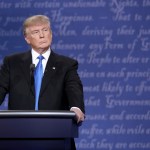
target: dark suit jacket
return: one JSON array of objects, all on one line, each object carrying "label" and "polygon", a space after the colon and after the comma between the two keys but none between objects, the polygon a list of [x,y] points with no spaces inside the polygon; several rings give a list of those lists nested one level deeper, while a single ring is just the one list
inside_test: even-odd
[{"label": "dark suit jacket", "polygon": [[[52,51],[46,66],[45,72],[43,77],[42,84],[39,101],[39,110],[69,110],[72,106],[80,108],[84,113],[83,91],[82,84],[77,73],[78,64],[76,60],[63,56],[57,54]],[[2,103],[4,99],[6,94],[9,93],[9,98],[8,109],[13,110],[34,110],[35,104],[35,95],[33,79],[31,72],[30,65],[32,64],[32,60],[31,51],[26,52],[5,57],[3,65],[1,66],[0,75],[0,103]]]}]

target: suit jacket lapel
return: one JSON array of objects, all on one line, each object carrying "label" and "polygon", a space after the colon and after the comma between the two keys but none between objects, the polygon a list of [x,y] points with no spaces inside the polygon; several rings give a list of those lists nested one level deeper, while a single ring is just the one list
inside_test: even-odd
[{"label": "suit jacket lapel", "polygon": [[22,60],[23,60],[21,64],[21,68],[23,71],[24,76],[25,74],[25,79],[27,80],[29,87],[33,93],[34,95],[34,80],[33,82],[34,78],[31,76],[31,72],[30,65],[32,64],[32,60],[31,51],[27,51],[29,52],[25,53]]},{"label": "suit jacket lapel", "polygon": [[53,51],[52,50],[46,66],[45,71],[42,82],[40,95],[42,95],[42,94],[44,91],[46,87],[49,83],[51,79],[54,75],[57,69],[56,64],[55,55]]}]

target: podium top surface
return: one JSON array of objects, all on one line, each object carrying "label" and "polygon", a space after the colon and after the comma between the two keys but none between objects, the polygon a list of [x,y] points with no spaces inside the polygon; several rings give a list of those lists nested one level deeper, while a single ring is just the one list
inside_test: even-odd
[{"label": "podium top surface", "polygon": [[13,117],[11,118],[15,117],[13,118],[20,117],[36,117],[40,118],[38,117],[44,117],[42,118],[47,117],[54,118],[52,117],[58,118],[56,117],[61,118],[75,118],[75,113],[71,111],[40,111],[42,110],[38,111],[29,111],[31,110],[27,111],[22,110],[24,111],[22,111],[18,110],[20,111],[12,110],[8,110],[4,111],[0,111],[0,118],[7,117]]}]

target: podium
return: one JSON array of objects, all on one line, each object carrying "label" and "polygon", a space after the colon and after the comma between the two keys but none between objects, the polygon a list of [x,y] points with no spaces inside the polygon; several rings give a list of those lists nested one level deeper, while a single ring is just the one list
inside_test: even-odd
[{"label": "podium", "polygon": [[70,111],[0,111],[0,149],[3,150],[13,150],[11,149],[18,150],[71,150],[71,142],[72,138],[77,138],[78,136],[78,125],[76,124],[75,117],[75,113]]}]

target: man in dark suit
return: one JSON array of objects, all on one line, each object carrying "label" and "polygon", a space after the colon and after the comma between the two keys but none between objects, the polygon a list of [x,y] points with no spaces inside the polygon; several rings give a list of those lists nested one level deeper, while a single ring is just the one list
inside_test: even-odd
[{"label": "man in dark suit", "polygon": [[23,25],[24,35],[26,42],[31,46],[31,50],[26,52],[12,55],[4,58],[4,61],[0,71],[0,103],[2,103],[7,93],[9,94],[8,109],[11,110],[35,110],[35,89],[34,82],[36,82],[36,79],[34,79],[34,68],[32,64],[35,64],[35,70],[39,60],[37,57],[41,54],[43,58],[42,63],[43,70],[43,74],[40,92],[37,104],[38,104],[38,110],[67,110],[74,111],[76,115],[77,121],[78,122],[84,121],[84,110],[83,91],[82,84],[79,77],[77,73],[78,64],[76,60],[57,54],[52,51],[50,47],[52,39],[52,33],[48,16],[39,15],[35,15],[37,16],[32,16],[26,19]]}]

